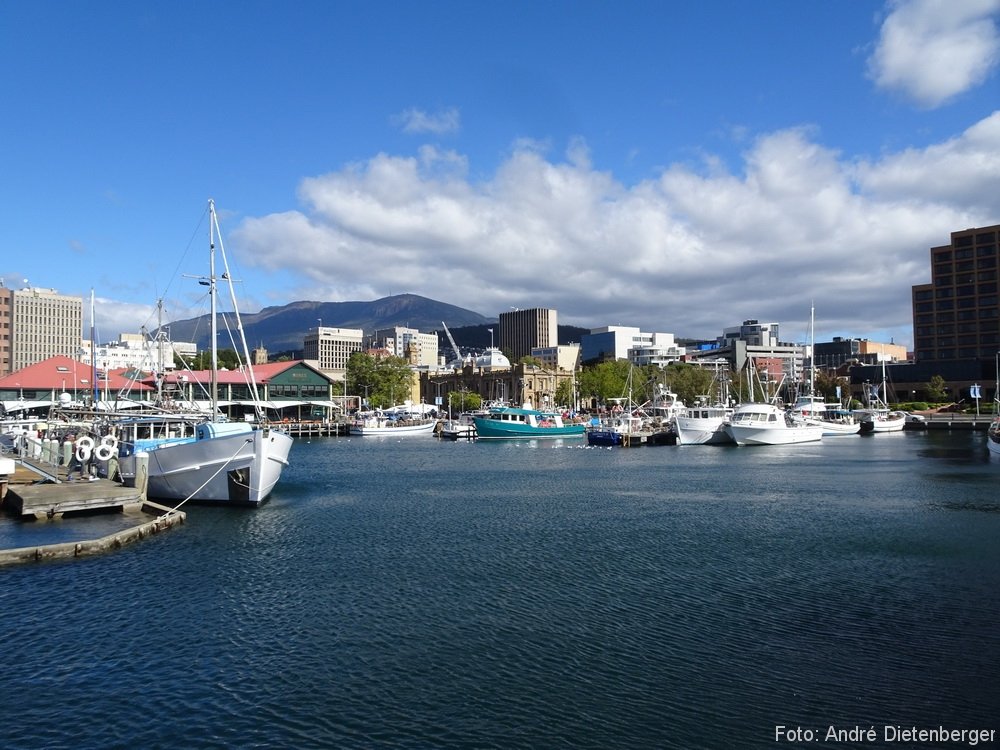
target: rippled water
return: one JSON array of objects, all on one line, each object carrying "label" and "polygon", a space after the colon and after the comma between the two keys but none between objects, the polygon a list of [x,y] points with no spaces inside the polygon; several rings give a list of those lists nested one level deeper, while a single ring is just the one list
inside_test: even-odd
[{"label": "rippled water", "polygon": [[739,448],[705,446],[587,449],[578,441],[539,444],[442,442],[426,437],[297,441],[281,485],[260,510],[191,508],[187,525],[109,556],[0,570],[0,613],[6,633],[0,683],[0,743],[3,747],[534,748],[772,748],[776,724],[822,729],[832,726],[1000,727],[1000,463],[987,457],[981,434],[905,434],[832,439],[810,446]]}]

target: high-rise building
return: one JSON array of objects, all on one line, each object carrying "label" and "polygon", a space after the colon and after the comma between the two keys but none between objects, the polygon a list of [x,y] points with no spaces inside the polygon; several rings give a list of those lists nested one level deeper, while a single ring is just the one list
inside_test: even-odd
[{"label": "high-rise building", "polygon": [[436,334],[426,334],[412,328],[397,326],[397,327],[375,330],[368,342],[367,348],[375,348],[384,349],[394,356],[405,359],[414,366],[436,366],[438,362],[438,338]]},{"label": "high-rise building", "polygon": [[303,358],[308,361],[314,361],[319,370],[326,372],[346,372],[347,364],[352,353],[363,351],[363,329],[347,329],[321,326],[313,331],[309,331],[304,338]]},{"label": "high-rise building", "polygon": [[951,232],[951,244],[931,248],[931,283],[912,286],[912,298],[914,341],[914,358],[919,362],[960,360],[993,359],[1000,348],[1000,302],[998,296],[998,273],[1000,224]]},{"label": "high-rise building", "polygon": [[515,310],[499,314],[499,348],[505,352],[514,364],[530,354],[533,348],[558,346],[557,310],[535,308],[524,310]]},{"label": "high-rise building", "polygon": [[6,376],[12,372],[12,318],[13,290],[6,288],[0,279],[0,377]]},{"label": "high-rise building", "polygon": [[10,347],[10,371],[15,371],[55,356],[77,357],[82,344],[83,298],[58,294],[54,289],[27,287],[22,289],[9,291]]}]

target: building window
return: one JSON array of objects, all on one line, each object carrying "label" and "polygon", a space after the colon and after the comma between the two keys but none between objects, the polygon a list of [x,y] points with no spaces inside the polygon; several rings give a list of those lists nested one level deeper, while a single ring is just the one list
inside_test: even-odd
[{"label": "building window", "polygon": [[950,274],[946,275],[937,275],[934,281],[934,285],[938,287],[949,286],[953,285],[953,277]]},{"label": "building window", "polygon": [[976,235],[976,243],[980,245],[987,243],[992,243],[996,241],[996,232],[984,232]]},{"label": "building window", "polygon": [[[968,235],[959,237],[954,240],[953,244],[955,248],[962,248],[971,247],[973,243],[973,239],[972,235]],[[956,257],[958,257],[958,253],[956,251]]]}]

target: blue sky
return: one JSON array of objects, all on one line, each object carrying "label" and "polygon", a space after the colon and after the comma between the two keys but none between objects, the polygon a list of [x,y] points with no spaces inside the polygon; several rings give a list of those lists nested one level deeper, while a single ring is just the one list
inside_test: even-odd
[{"label": "blue sky", "polygon": [[0,4],[0,276],[8,286],[32,285],[97,299],[97,337],[104,341],[155,323],[155,300],[163,298],[167,320],[205,313],[200,289],[188,276],[207,272],[205,205],[214,197],[244,312],[300,300],[347,301],[411,292],[494,316],[512,307],[555,307],[561,322],[588,327],[622,325],[708,338],[748,318],[780,323],[784,340],[806,341],[810,307],[815,304],[817,337],[860,336],[912,345],[910,286],[929,281],[929,251],[958,229],[1000,223],[1000,0],[609,2],[230,2],[65,2],[9,0]]}]

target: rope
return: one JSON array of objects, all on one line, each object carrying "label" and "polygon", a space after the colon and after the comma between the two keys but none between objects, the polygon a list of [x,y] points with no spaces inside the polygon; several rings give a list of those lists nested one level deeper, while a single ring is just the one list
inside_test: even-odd
[{"label": "rope", "polygon": [[179,508],[188,502],[230,464],[241,452],[244,447],[252,442],[252,438],[247,438],[243,444],[239,446],[235,453],[223,464],[200,486],[186,498],[169,510],[160,516],[160,518],[165,518],[177,512]]}]

